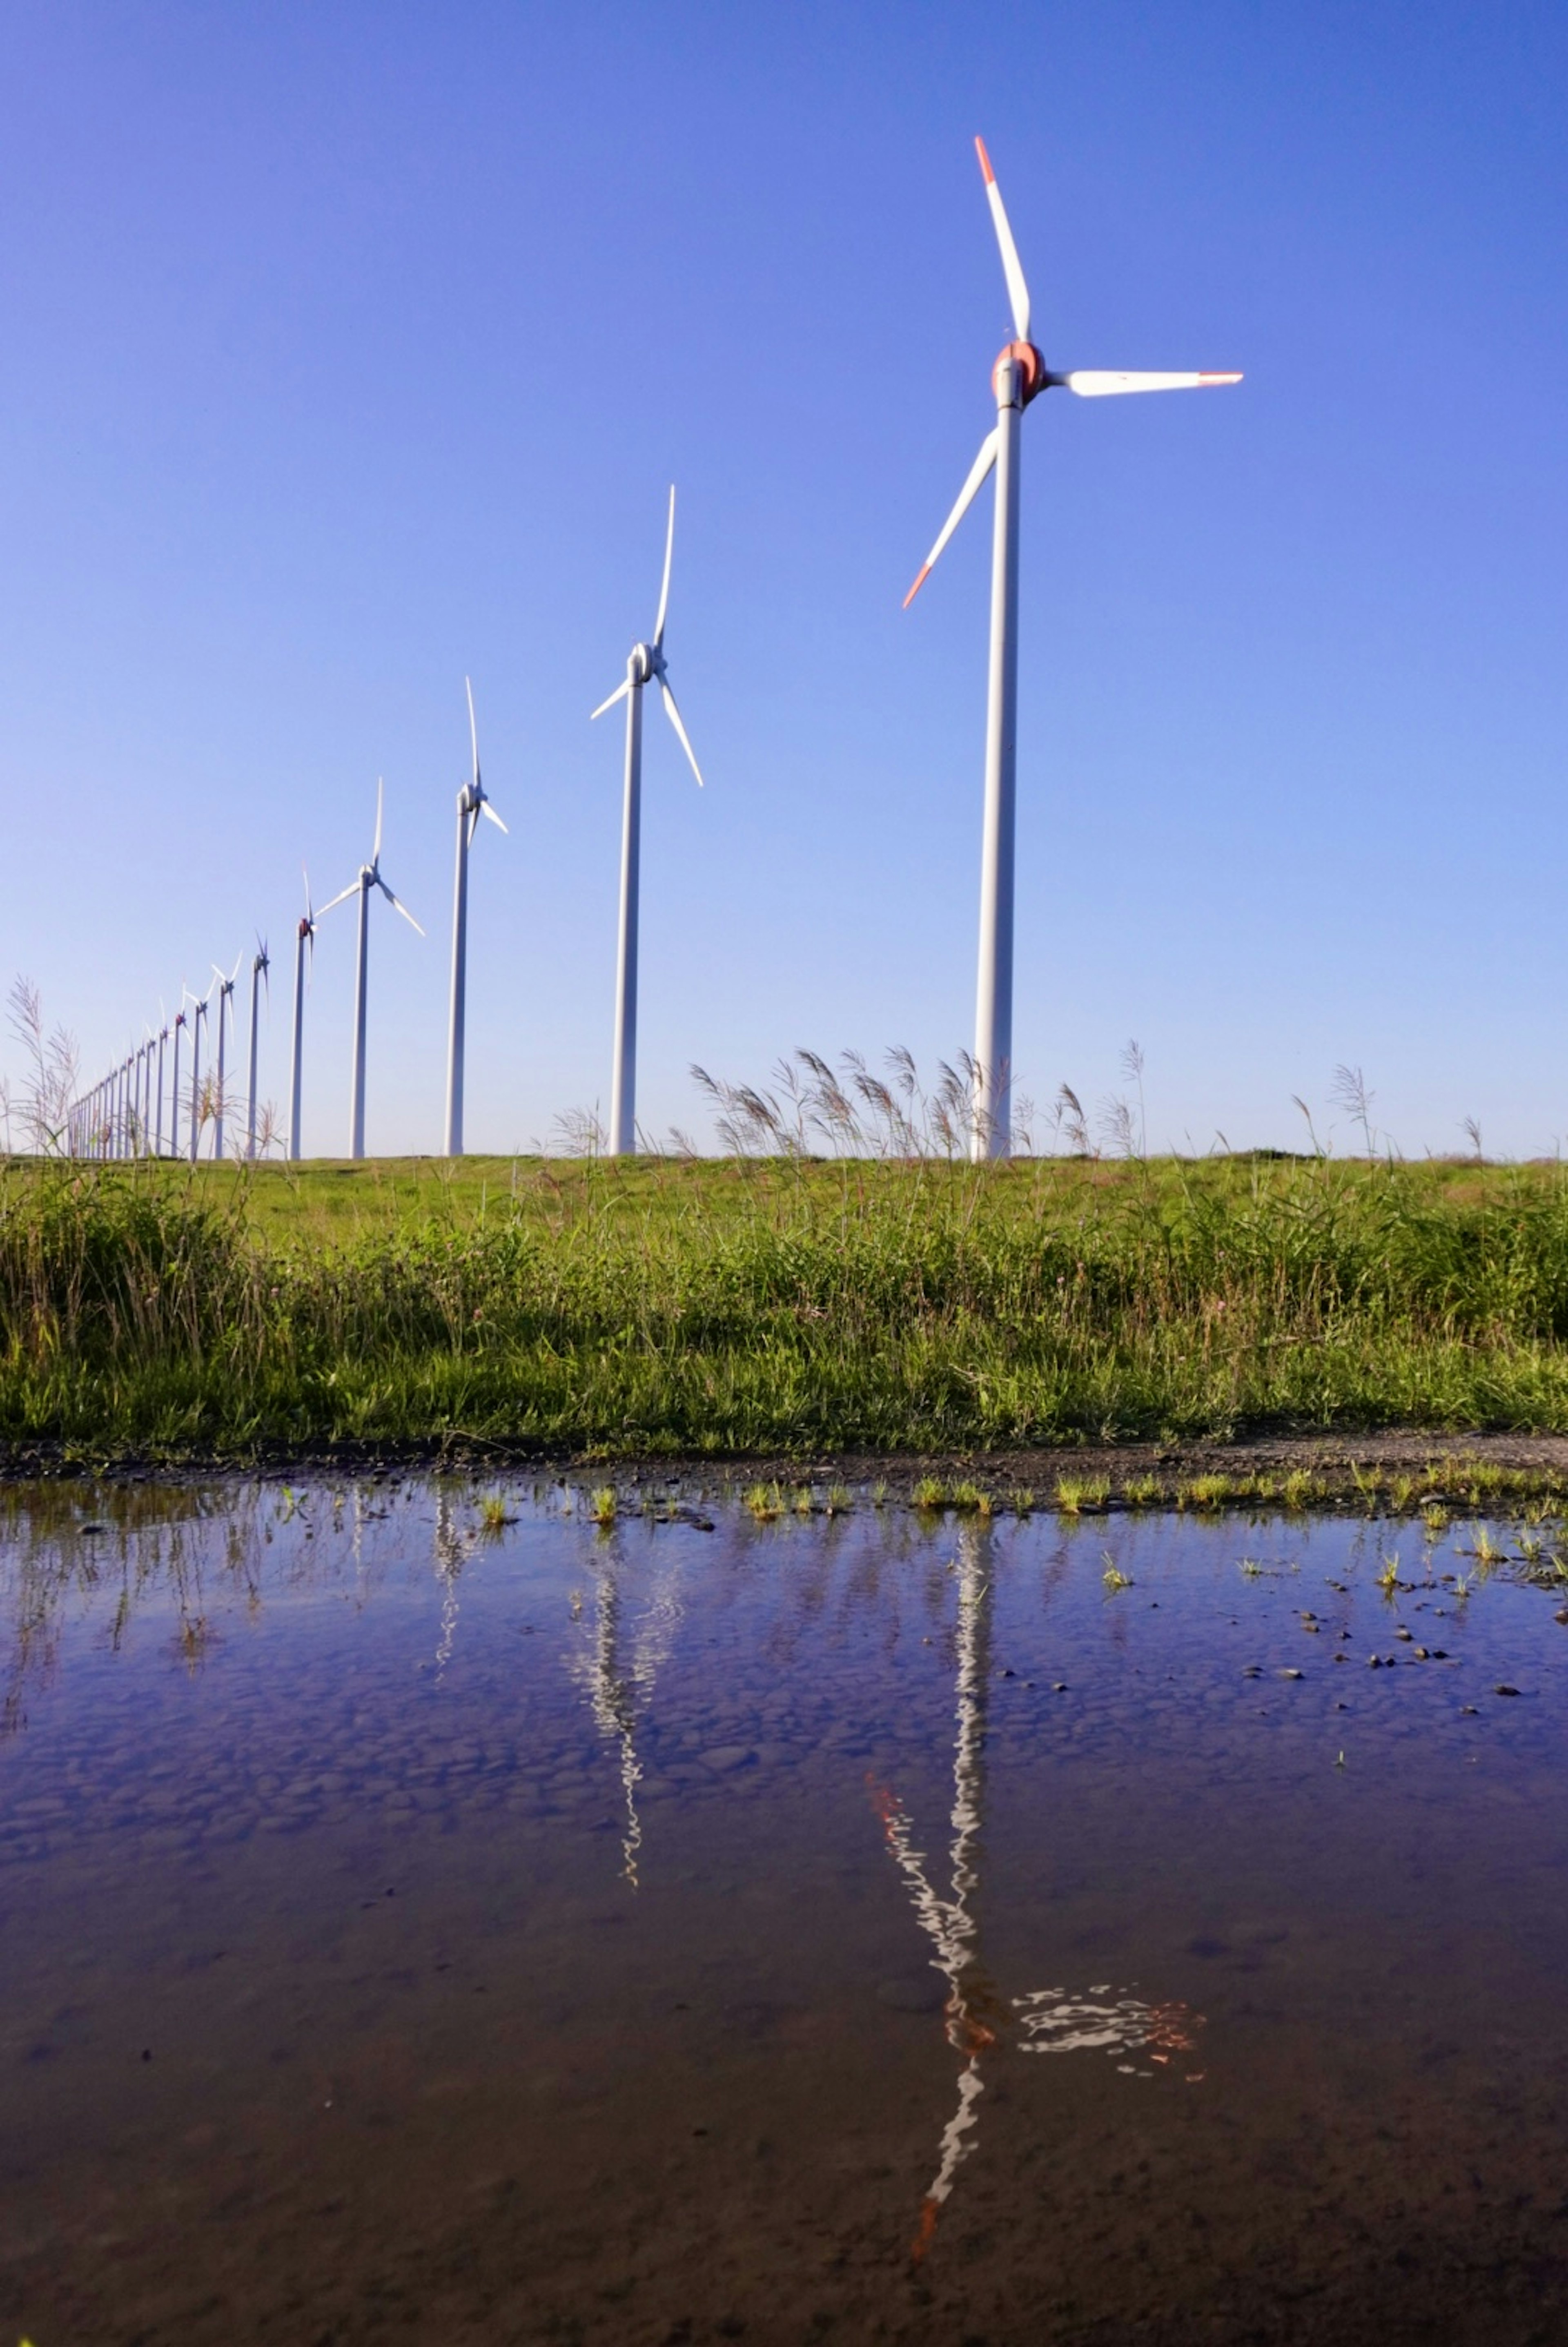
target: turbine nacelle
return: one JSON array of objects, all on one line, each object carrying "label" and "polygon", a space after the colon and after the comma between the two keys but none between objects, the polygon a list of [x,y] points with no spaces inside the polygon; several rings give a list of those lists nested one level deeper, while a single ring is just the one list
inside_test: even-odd
[{"label": "turbine nacelle", "polygon": [[991,381],[993,394],[1000,399],[1002,389],[1001,379],[1003,369],[1011,364],[1018,370],[1019,406],[1025,406],[1044,389],[1065,382],[1065,377],[1052,374],[1046,370],[1043,355],[1037,347],[1028,341],[1019,340],[1011,343],[999,354],[993,369]]}]

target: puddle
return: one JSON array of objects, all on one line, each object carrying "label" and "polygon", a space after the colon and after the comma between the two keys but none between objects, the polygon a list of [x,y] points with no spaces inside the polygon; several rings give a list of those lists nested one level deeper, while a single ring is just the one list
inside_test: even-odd
[{"label": "puddle", "polygon": [[596,1530],[579,1493],[517,1489],[488,1525],[472,1487],[383,1481],[278,1488],[42,1490],[5,1495],[0,1542],[0,2324],[44,2347],[279,2341],[749,2342],[1527,2342],[1568,2336],[1568,1805],[1563,1797],[1568,1641],[1550,1591],[1524,1583],[1520,1527],[1171,1517],[961,1522],[871,1509],[760,1524],[720,1499]]}]

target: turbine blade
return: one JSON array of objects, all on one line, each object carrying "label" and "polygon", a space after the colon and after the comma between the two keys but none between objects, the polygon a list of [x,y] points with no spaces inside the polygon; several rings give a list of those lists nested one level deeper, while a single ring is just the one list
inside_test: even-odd
[{"label": "turbine blade", "polygon": [[1022,342],[1029,341],[1030,297],[1008,219],[983,139],[976,136],[975,144],[984,180],[1008,288],[1017,338]]},{"label": "turbine blade", "polygon": [[667,616],[672,563],[676,491],[673,483],[670,488],[666,552],[661,589],[653,641],[656,650],[661,649]]},{"label": "turbine blade", "polygon": [[508,832],[508,828],[503,820],[495,811],[487,796],[481,804],[480,812],[503,830],[504,834]]},{"label": "turbine blade", "polygon": [[996,432],[994,427],[985,437],[966,481],[944,526],[904,600],[903,608],[908,609],[938,559],[993,466],[996,453]]},{"label": "turbine blade", "polygon": [[626,695],[630,690],[630,682],[628,677],[591,714],[590,723],[605,712]]},{"label": "turbine blade", "polygon": [[480,770],[474,708],[471,680],[465,677],[465,686],[470,718],[473,778],[476,788],[480,784]]},{"label": "turbine blade", "polygon": [[424,933],[420,924],[378,874],[376,883],[392,905],[416,930],[423,937]]},{"label": "turbine blade", "polygon": [[357,879],[321,908],[314,917],[311,932],[313,938],[314,922],[318,922],[339,905],[359,892],[361,881]]},{"label": "turbine blade", "polygon": [[664,705],[671,723],[683,747],[699,787],[703,787],[703,779],[672,692],[666,680],[661,677],[659,681]]},{"label": "turbine blade", "polygon": [[1219,386],[1242,381],[1240,373],[1181,372],[1075,371],[1060,379],[1076,396],[1094,397],[1136,393]]},{"label": "turbine blade", "polygon": [[314,918],[311,907],[310,887],[307,866],[302,864],[302,874],[304,885],[306,919],[308,924],[312,923]]},{"label": "turbine blade", "polygon": [[378,776],[378,802],[374,847],[372,853],[372,865],[378,862],[382,846],[384,793],[383,778]]}]

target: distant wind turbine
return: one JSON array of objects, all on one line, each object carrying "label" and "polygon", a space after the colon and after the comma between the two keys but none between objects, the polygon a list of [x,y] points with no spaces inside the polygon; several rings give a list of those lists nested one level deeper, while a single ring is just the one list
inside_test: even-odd
[{"label": "distant wind turbine", "polygon": [[1237,373],[1050,372],[1030,337],[1030,296],[994,174],[983,139],[975,142],[1001,253],[1017,338],[1003,348],[992,372],[998,419],[982,446],[960,496],[904,600],[908,609],[993,468],[996,470],[973,1111],[972,1154],[976,1160],[1008,1154],[1011,1136],[1020,429],[1023,410],[1040,392],[1060,385],[1083,397],[1213,386],[1241,381]]},{"label": "distant wind turbine", "polygon": [[629,656],[626,679],[592,714],[596,719],[624,697],[627,703],[616,1006],[609,1151],[614,1155],[633,1153],[636,1146],[635,1105],[636,1042],[642,724],[641,698],[643,687],[657,677],[665,709],[700,787],[703,780],[671,690],[662,648],[669,593],[675,514],[675,487],[670,490],[665,566],[653,641],[635,644]]},{"label": "distant wind turbine", "polygon": [[249,1010],[248,1106],[246,1158],[252,1161],[256,1155],[257,1137],[258,1043],[258,998],[260,982],[266,979],[270,1004],[270,959],[265,941],[258,936],[258,948],[252,961]]},{"label": "distant wind turbine", "polygon": [[290,1115],[288,1147],[289,1159],[297,1161],[300,1154],[300,1122],[302,1069],[302,1030],[307,946],[312,970],[316,918],[311,907],[308,874],[304,869],[305,913],[297,925],[290,1080]]},{"label": "distant wind turbine", "polygon": [[215,1162],[222,1160],[224,1153],[228,1029],[232,1020],[232,999],[243,954],[237,958],[232,973],[226,973],[216,964],[212,965],[213,976],[217,985],[219,1010],[213,1154]]},{"label": "distant wind turbine", "polygon": [[201,1023],[209,1009],[210,987],[207,997],[197,998],[187,988],[186,992],[192,1005],[191,1030],[192,1045],[192,1063],[190,1098],[190,1128],[188,1144],[188,1160],[193,1166],[198,1161],[201,1118],[200,1110],[200,1054]]},{"label": "distant wind turbine", "polygon": [[[183,1004],[174,1018],[170,1102],[170,1123],[169,1152],[174,1157],[179,1154],[180,1048],[181,1035],[186,1024],[186,1016]],[[182,999],[185,991],[182,986]]]},{"label": "distant wind turbine", "polygon": [[483,787],[471,681],[465,678],[473,753],[473,776],[457,795],[457,825],[448,1084],[446,1108],[445,1153],[450,1158],[463,1153],[467,908],[469,849],[482,813],[505,833],[507,829]]},{"label": "distant wind turbine", "polygon": [[358,1160],[364,1156],[365,1059],[367,1018],[368,910],[372,891],[377,888],[421,936],[424,934],[419,923],[396,897],[380,873],[384,795],[382,780],[378,779],[378,804],[374,845],[371,860],[361,866],[356,880],[321,908],[321,917],[357,893],[359,900],[355,1021],[351,1090],[351,1158]]}]

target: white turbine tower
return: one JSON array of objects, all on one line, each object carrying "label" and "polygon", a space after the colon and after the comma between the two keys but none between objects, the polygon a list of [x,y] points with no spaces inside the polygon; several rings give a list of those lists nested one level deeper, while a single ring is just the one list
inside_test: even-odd
[{"label": "white turbine tower", "polygon": [[292,1033],[290,1087],[290,1115],[288,1147],[289,1159],[296,1162],[300,1156],[300,1123],[302,1066],[302,1030],[307,946],[312,971],[316,918],[311,904],[308,872],[304,870],[305,911],[297,927]]},{"label": "white turbine tower", "polygon": [[252,962],[249,1007],[248,1106],[246,1158],[254,1161],[257,1143],[258,1040],[258,1017],[259,989],[261,980],[266,979],[270,1004],[270,958],[265,941],[258,937],[258,948]]},{"label": "white turbine tower", "polygon": [[378,805],[374,845],[371,860],[361,866],[356,880],[321,908],[321,917],[357,892],[359,898],[359,916],[350,1157],[357,1161],[364,1156],[365,1051],[366,1046],[368,950],[368,910],[372,890],[377,887],[423,938],[423,930],[380,875],[384,792],[382,780],[378,778]]},{"label": "white turbine tower", "polygon": [[641,697],[644,685],[657,677],[667,713],[700,787],[703,780],[672,692],[662,648],[669,592],[675,512],[675,487],[671,486],[663,580],[652,643],[635,644],[628,660],[626,678],[592,714],[596,719],[625,696],[627,705],[616,1008],[609,1150],[612,1154],[630,1153],[636,1150],[635,1099],[636,1040],[642,723]]},{"label": "white turbine tower", "polygon": [[1041,392],[1058,385],[1084,397],[1214,386],[1239,382],[1237,373],[1050,372],[1029,337],[1031,300],[998,187],[983,139],[975,140],[1005,274],[1016,336],[1001,353],[992,372],[997,415],[961,493],[904,601],[907,610],[993,468],[996,472],[972,1156],[1006,1155],[1010,1145],[1013,1003],[1020,429],[1023,409]]},{"label": "white turbine tower", "polygon": [[445,1153],[450,1158],[463,1153],[468,862],[470,846],[482,813],[505,833],[506,827],[483,788],[471,680],[465,679],[471,729],[473,776],[457,795],[457,823],[448,1082],[446,1106]]},{"label": "white turbine tower", "polygon": [[213,976],[217,983],[219,1007],[213,1156],[215,1162],[222,1161],[224,1153],[228,1030],[232,1021],[232,999],[243,954],[237,958],[232,973],[226,973],[216,964],[212,965]]}]

